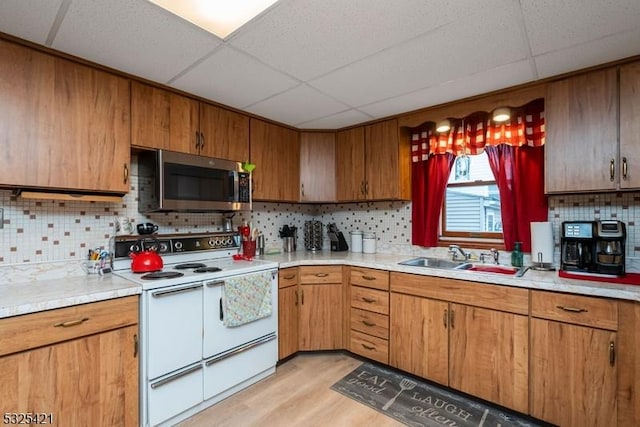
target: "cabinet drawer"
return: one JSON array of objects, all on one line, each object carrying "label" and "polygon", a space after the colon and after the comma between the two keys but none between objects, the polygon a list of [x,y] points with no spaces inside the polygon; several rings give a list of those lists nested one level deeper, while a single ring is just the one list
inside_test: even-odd
[{"label": "cabinet drawer", "polygon": [[281,288],[285,288],[291,286],[298,285],[299,274],[297,266],[291,268],[287,268],[279,270],[278,287]]},{"label": "cabinet drawer", "polygon": [[300,284],[312,284],[335,283],[342,283],[342,266],[304,266],[300,268],[299,272]]},{"label": "cabinet drawer", "polygon": [[357,308],[387,315],[389,314],[389,296],[388,292],[355,286],[351,286],[351,307]]},{"label": "cabinet drawer", "polygon": [[371,288],[383,290],[389,290],[389,272],[384,270],[380,270],[356,267],[350,267],[350,284]]},{"label": "cabinet drawer", "polygon": [[59,342],[138,323],[138,296],[133,296],[57,309],[7,318],[0,320],[0,356]]},{"label": "cabinet drawer", "polygon": [[371,336],[355,331],[351,331],[350,351],[360,355],[388,365],[389,353],[388,341],[383,339]]},{"label": "cabinet drawer", "polygon": [[599,298],[569,294],[540,291],[533,291],[532,295],[531,310],[532,316],[547,319],[587,326],[597,327],[614,331],[618,329],[618,301]]},{"label": "cabinet drawer", "polygon": [[381,338],[385,339],[389,339],[389,316],[355,308],[351,308],[351,329]]}]

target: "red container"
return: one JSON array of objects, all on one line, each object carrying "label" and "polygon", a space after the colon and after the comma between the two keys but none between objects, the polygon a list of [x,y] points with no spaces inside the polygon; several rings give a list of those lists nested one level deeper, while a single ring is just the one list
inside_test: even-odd
[{"label": "red container", "polygon": [[255,257],[256,251],[256,240],[244,240],[242,243],[243,254],[245,258],[251,258]]}]

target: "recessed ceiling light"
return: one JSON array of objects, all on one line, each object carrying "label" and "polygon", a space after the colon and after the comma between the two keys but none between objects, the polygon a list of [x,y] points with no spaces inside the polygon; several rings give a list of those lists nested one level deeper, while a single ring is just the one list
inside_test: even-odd
[{"label": "recessed ceiling light", "polygon": [[261,13],[276,2],[278,0],[234,0],[230,1],[220,0],[147,0],[151,2],[223,39]]}]

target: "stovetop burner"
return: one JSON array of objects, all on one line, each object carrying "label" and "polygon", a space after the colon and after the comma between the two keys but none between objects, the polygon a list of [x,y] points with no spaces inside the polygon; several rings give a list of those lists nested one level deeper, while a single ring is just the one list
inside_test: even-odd
[{"label": "stovetop burner", "polygon": [[159,272],[154,272],[146,274],[142,276],[141,275],[141,279],[149,280],[162,279],[166,279],[182,277],[184,274],[180,272],[172,271],[157,271]]},{"label": "stovetop burner", "polygon": [[199,273],[216,272],[222,271],[222,269],[218,267],[207,267],[203,265],[203,267],[192,270],[196,273]]},{"label": "stovetop burner", "polygon": [[183,264],[179,264],[174,267],[174,269],[178,270],[187,269],[197,269],[201,268],[206,267],[206,265],[202,263],[185,263]]}]

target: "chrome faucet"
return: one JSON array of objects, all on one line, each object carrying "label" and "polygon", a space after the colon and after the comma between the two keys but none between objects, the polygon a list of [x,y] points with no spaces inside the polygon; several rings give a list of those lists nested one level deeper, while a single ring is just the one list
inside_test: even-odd
[{"label": "chrome faucet", "polygon": [[499,253],[495,248],[491,248],[489,253],[484,253],[484,252],[480,254],[480,259],[483,264],[485,261],[485,257],[490,255],[493,259],[493,263],[497,265],[498,263],[499,265]]},{"label": "chrome faucet", "polygon": [[458,260],[458,251],[465,261],[469,259],[470,258],[470,254],[464,251],[460,246],[453,244],[449,245],[448,252],[448,253],[452,255],[452,259],[455,260],[453,261]]}]

